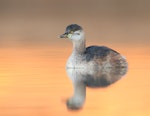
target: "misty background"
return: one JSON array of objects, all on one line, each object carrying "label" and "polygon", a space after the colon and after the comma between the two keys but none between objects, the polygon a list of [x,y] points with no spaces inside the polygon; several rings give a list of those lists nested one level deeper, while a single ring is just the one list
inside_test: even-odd
[{"label": "misty background", "polygon": [[112,43],[130,45],[140,45],[149,46],[150,40],[150,0],[0,0],[0,47],[9,46],[25,46],[30,45],[59,46],[64,46],[66,41],[62,41],[58,39],[58,36],[64,32],[67,25],[74,23],[81,25],[85,31],[88,42],[92,44],[96,43],[100,45],[101,44]]}]

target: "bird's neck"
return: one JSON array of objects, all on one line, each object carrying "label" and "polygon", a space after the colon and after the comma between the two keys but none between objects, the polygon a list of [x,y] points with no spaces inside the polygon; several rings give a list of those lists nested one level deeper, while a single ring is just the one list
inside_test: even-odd
[{"label": "bird's neck", "polygon": [[83,37],[79,40],[75,41],[73,41],[73,53],[77,55],[81,55],[85,52],[86,46],[86,44],[84,36],[81,36]]}]

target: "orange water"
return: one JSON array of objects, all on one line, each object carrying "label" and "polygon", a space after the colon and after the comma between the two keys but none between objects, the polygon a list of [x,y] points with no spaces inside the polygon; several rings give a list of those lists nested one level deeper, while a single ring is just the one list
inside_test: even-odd
[{"label": "orange water", "polygon": [[1,48],[0,51],[0,116],[62,116],[60,115],[68,116],[72,115],[77,116],[89,116],[93,115],[100,116],[98,115],[107,116],[149,116],[150,114],[150,52],[150,48],[136,47],[127,47],[129,48],[119,46],[119,51],[126,56],[129,63],[128,73],[120,80],[118,82],[107,88],[99,89],[93,89],[87,88],[86,102],[82,110],[76,111],[71,111],[66,108],[64,101],[68,98],[73,94],[73,90],[71,82],[68,78],[65,71],[65,64],[68,57],[70,53],[70,48],[66,48],[62,50],[62,48],[48,47],[24,48]]}]

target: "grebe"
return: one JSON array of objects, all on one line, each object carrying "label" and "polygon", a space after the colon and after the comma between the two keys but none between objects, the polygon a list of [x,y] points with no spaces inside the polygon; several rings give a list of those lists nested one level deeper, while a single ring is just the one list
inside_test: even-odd
[{"label": "grebe", "polygon": [[[90,46],[86,48],[85,41],[85,35],[83,30],[82,27],[76,24],[72,24],[68,26],[67,26],[64,34],[60,35],[60,38],[66,38],[70,39],[73,43],[73,51],[67,62],[66,67],[67,71],[73,83],[74,87],[74,96],[67,101],[67,106],[72,109],[76,109],[80,108],[83,104],[85,99],[85,86],[93,86],[104,87],[109,85],[113,83],[119,79],[117,77],[117,79],[113,76],[101,76],[102,73],[100,72],[111,72],[112,70],[124,68],[125,68],[126,71],[128,65],[126,59],[121,54],[110,48],[103,46]],[[117,71],[112,71],[115,72]],[[86,73],[86,77],[85,75]]]},{"label": "grebe", "polygon": [[126,67],[127,65],[126,59],[124,57],[114,50],[113,50],[110,48],[103,46],[90,46],[86,48],[85,43],[85,35],[83,30],[82,27],[76,24],[72,24],[68,26],[67,26],[66,30],[64,34],[60,35],[60,38],[67,38],[71,40],[72,40],[73,44],[73,51],[67,62],[66,68],[84,68],[88,70],[90,67],[90,69],[94,69],[101,68],[105,66],[106,67]]}]

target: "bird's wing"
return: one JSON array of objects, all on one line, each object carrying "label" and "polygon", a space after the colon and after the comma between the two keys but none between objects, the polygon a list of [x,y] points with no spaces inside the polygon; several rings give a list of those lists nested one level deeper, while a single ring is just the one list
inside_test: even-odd
[{"label": "bird's wing", "polygon": [[110,56],[111,57],[119,55],[119,53],[114,50],[113,50],[110,48],[103,46],[89,46],[91,47],[87,47],[85,52],[86,56],[86,60],[89,61],[93,59],[100,59],[105,60],[107,56],[108,58]]}]

